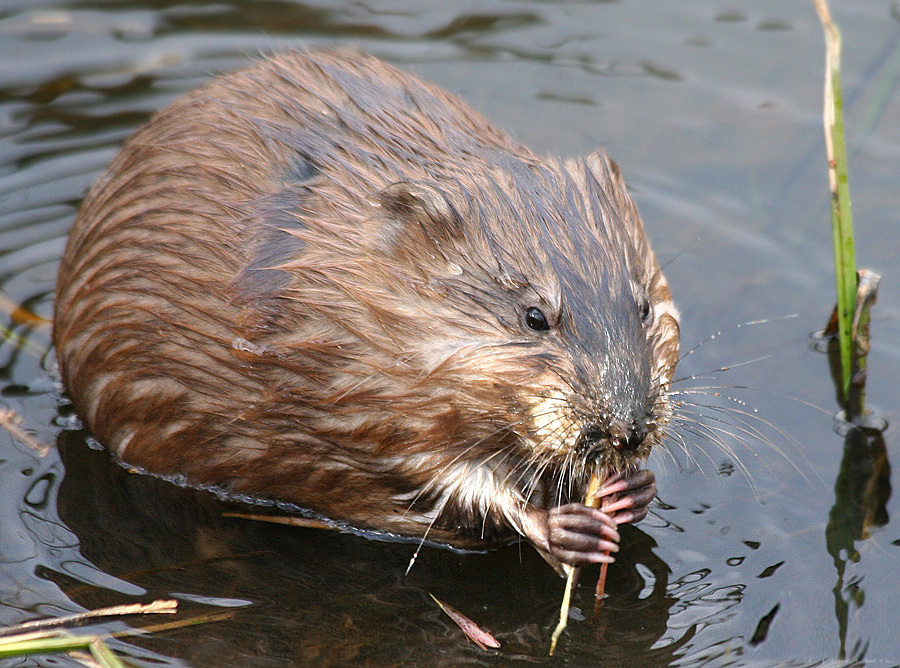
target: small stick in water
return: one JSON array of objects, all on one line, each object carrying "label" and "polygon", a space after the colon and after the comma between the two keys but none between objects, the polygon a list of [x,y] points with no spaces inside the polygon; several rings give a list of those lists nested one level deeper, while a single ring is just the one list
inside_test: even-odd
[{"label": "small stick in water", "polygon": [[608,562],[603,562],[601,565],[600,572],[596,586],[595,593],[595,599],[593,615],[595,619],[599,614],[600,609],[602,606],[605,595],[605,588],[608,566]]},{"label": "small stick in water", "polygon": [[[566,573],[566,581],[563,599],[561,604],[559,621],[551,637],[551,644],[549,652],[551,656],[555,653],[557,643],[560,636],[567,626],[572,591],[581,569],[564,563],[564,569]],[[599,477],[595,471],[590,480],[583,504],[593,508],[599,507],[601,501],[600,497],[595,498],[597,492],[602,484]],[[598,580],[598,590],[602,596],[605,585],[606,564],[602,565],[600,577],[603,583],[603,590],[601,584]]]},{"label": "small stick in water", "polygon": [[56,618],[42,619],[29,621],[9,627],[0,628],[0,637],[12,636],[21,634],[60,628],[69,628],[94,622],[107,618],[114,618],[132,615],[157,614],[173,614],[177,613],[178,601],[165,599],[145,604],[127,604],[97,609]]},{"label": "small stick in water", "polygon": [[[608,568],[609,564],[606,562],[602,562],[595,590],[594,619],[598,616],[605,597],[605,587]],[[603,497],[598,494],[597,498],[592,500],[594,504],[586,504],[592,507],[599,507]],[[603,484],[610,483],[618,478],[618,474],[606,480]],[[614,494],[610,496],[610,500],[615,500],[619,494]],[[598,485],[598,492],[601,485]]]}]

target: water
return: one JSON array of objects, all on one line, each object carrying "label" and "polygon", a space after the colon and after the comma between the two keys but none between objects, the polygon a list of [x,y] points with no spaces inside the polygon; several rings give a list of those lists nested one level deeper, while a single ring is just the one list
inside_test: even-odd
[{"label": "water", "polygon": [[[735,366],[686,385],[729,385],[728,398],[694,397],[701,403],[735,408],[726,415],[705,408],[705,425],[722,418],[741,438],[731,441],[732,457],[689,433],[690,449],[656,453],[649,464],[658,473],[659,499],[647,521],[624,534],[621,556],[610,571],[609,596],[598,620],[572,621],[553,663],[630,666],[719,666],[900,665],[900,627],[895,612],[900,589],[900,539],[895,473],[884,469],[869,507],[854,499],[850,476],[839,477],[845,441],[833,426],[834,399],[825,357],[809,347],[809,334],[822,326],[834,295],[821,119],[822,29],[809,3],[772,0],[558,3],[393,0],[388,2],[42,2],[5,0],[0,7],[0,284],[4,297],[49,320],[56,269],[79,199],[130,131],[173,98],[254,55],[298,45],[354,45],[440,83],[539,151],[581,155],[602,144],[623,167],[683,314],[683,339],[687,348],[724,329],[682,363],[681,376]],[[135,665],[243,666],[332,665],[503,665],[543,663],[563,585],[527,545],[478,556],[426,548],[408,577],[403,575],[414,546],[226,518],[211,497],[127,472],[86,442],[56,384],[47,328],[1,316],[16,339],[0,345],[0,407],[15,411],[34,440],[51,448],[43,458],[4,431],[0,436],[0,625],[120,603],[171,597],[181,600],[182,616],[222,615],[206,624],[113,643]],[[868,399],[881,417],[896,425],[900,351],[900,282],[896,175],[900,173],[900,5],[888,0],[832,0],[845,42],[844,82],[858,258],[884,275],[873,326]],[[477,650],[435,606],[430,592],[488,628],[504,645],[497,653]],[[896,460],[900,440],[891,426],[880,443],[850,443],[849,452],[864,464],[860,449]],[[575,606],[589,616],[588,587],[575,596]],[[34,660],[30,665],[76,665],[59,657]],[[94,629],[125,630],[120,622]]]}]

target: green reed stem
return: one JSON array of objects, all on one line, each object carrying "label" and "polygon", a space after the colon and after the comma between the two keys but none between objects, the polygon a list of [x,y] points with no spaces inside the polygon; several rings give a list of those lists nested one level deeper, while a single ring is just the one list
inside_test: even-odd
[{"label": "green reed stem", "polygon": [[841,365],[841,382],[845,399],[849,395],[852,372],[852,325],[857,287],[857,278],[843,119],[840,76],[841,35],[838,29],[832,20],[826,0],[813,0],[824,29],[826,44],[826,62],[824,116],[825,133],[832,204],[832,224],[836,279],[838,330]]}]

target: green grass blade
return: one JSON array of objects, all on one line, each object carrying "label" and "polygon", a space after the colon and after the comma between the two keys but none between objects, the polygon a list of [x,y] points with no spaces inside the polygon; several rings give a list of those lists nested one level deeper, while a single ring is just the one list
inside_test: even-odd
[{"label": "green grass blade", "polygon": [[31,633],[20,639],[14,636],[0,641],[0,658],[28,656],[30,655],[67,652],[75,650],[89,650],[97,662],[104,668],[127,668],[126,664],[120,659],[113,652],[99,636],[93,635],[54,635],[46,637],[34,637],[39,634]]},{"label": "green grass blade", "polygon": [[87,649],[96,636],[58,636],[54,637],[34,638],[21,640],[11,637],[0,642],[0,658],[23,656],[40,653],[61,652],[79,649]]},{"label": "green grass blade", "polygon": [[841,89],[840,68],[841,36],[838,28],[832,21],[826,0],[814,0],[824,30],[826,42],[826,63],[824,117],[832,206],[832,224],[836,281],[838,329],[841,365],[841,383],[843,398],[845,403],[850,390],[852,359],[852,325],[857,287],[857,277],[844,130]]}]

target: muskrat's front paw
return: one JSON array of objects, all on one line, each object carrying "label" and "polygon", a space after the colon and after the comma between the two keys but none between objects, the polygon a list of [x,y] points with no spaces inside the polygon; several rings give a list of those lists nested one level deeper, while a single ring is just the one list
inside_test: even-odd
[{"label": "muskrat's front paw", "polygon": [[615,522],[606,512],[576,503],[572,503],[551,509],[547,514],[549,550],[552,556],[562,562],[576,566],[594,563],[615,561],[610,553],[617,552],[620,538]]},{"label": "muskrat's front paw", "polygon": [[601,499],[601,507],[603,511],[612,516],[617,524],[634,523],[644,519],[648,513],[649,506],[656,494],[655,476],[650,470],[639,470],[625,477],[617,474],[605,482],[594,497]]}]

